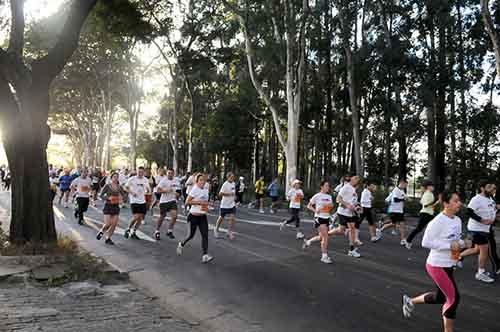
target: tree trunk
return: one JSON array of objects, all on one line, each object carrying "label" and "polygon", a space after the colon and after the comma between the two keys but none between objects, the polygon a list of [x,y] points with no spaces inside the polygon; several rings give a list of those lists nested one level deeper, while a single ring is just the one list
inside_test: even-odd
[{"label": "tree trunk", "polygon": [[349,89],[349,97],[350,105],[352,116],[352,127],[353,139],[354,147],[353,145],[354,160],[355,164],[353,165],[355,169],[357,175],[364,176],[363,167],[361,156],[361,148],[360,125],[360,118],[358,101],[355,76],[355,71],[354,64],[353,55],[351,51],[348,46],[345,47],[346,53],[347,68]]},{"label": "tree trunk", "polygon": [[[489,8],[489,0],[481,0],[480,2],[482,19],[486,30],[492,42],[493,46],[493,50],[495,55],[497,76],[500,76],[500,43],[499,36],[492,19]],[[498,7],[498,1],[497,4]]]},{"label": "tree trunk", "polygon": [[129,115],[129,125],[130,145],[129,166],[132,170],[136,170],[136,163],[137,155],[136,151],[137,141],[137,126],[138,112],[132,111]]},{"label": "tree trunk", "polygon": [[19,106],[20,111],[15,123],[11,123],[2,130],[6,153],[12,174],[12,199],[10,232],[9,234],[11,242],[19,244],[27,242],[56,242],[56,234],[52,206],[49,202],[49,194],[47,172],[48,168],[46,150],[50,134],[46,121],[49,107],[49,97],[48,88],[40,87],[33,87],[20,97]]}]

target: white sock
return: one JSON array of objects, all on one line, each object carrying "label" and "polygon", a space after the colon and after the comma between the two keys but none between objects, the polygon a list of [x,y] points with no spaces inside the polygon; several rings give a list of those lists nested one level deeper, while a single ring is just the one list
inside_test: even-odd
[{"label": "white sock", "polygon": [[328,257],[328,254],[326,253],[322,253],[322,258],[324,258]]},{"label": "white sock", "polygon": [[478,268],[478,273],[483,274],[481,273],[485,273],[485,269],[483,268]]}]

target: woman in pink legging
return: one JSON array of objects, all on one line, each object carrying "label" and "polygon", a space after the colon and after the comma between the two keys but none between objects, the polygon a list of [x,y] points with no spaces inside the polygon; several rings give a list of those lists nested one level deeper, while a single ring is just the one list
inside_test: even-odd
[{"label": "woman in pink legging", "polygon": [[460,296],[453,275],[453,268],[460,257],[460,250],[465,247],[469,248],[471,244],[470,240],[461,240],[462,230],[462,223],[460,218],[456,216],[461,206],[460,198],[457,193],[444,191],[441,195],[442,202],[445,209],[430,222],[424,234],[422,242],[423,247],[430,249],[426,264],[426,268],[427,272],[437,286],[435,292],[428,292],[412,298],[406,295],[403,296],[403,313],[406,318],[410,318],[416,304],[443,304],[442,309],[442,313],[444,328],[444,332],[452,332],[458,304]]}]

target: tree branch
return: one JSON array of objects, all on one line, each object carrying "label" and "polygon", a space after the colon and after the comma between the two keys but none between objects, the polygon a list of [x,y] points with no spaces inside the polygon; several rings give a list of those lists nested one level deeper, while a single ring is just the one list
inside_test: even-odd
[{"label": "tree branch", "polygon": [[73,0],[66,22],[56,43],[46,56],[34,62],[32,66],[33,70],[33,79],[44,85],[49,85],[55,77],[59,74],[78,46],[79,37],[81,29],[87,17],[97,2],[97,0]]},{"label": "tree branch", "polygon": [[496,63],[496,67],[497,75],[500,76],[500,45],[498,33],[494,25],[489,8],[489,0],[480,0],[481,9],[481,13],[486,30],[492,42],[495,56]]}]

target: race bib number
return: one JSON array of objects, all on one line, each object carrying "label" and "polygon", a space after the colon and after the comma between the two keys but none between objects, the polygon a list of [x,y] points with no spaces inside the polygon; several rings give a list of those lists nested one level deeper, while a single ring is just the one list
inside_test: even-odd
[{"label": "race bib number", "polygon": [[90,191],[90,187],[86,186],[81,186],[80,188],[80,192],[84,193],[88,193]]},{"label": "race bib number", "polygon": [[208,203],[203,203],[205,204],[201,204],[201,211],[206,212],[208,212],[209,208],[209,207]]},{"label": "race bib number", "polygon": [[116,205],[120,204],[121,198],[120,200],[120,196],[110,196],[108,199],[109,204]]},{"label": "race bib number", "polygon": [[326,206],[322,206],[319,210],[320,213],[325,213],[329,214],[333,208],[333,205],[324,205]]},{"label": "race bib number", "polygon": [[302,200],[302,196],[298,195],[296,195],[293,200],[294,203],[296,203],[300,204]]}]

